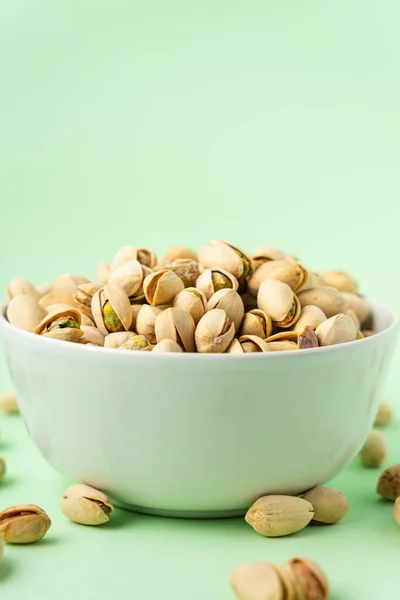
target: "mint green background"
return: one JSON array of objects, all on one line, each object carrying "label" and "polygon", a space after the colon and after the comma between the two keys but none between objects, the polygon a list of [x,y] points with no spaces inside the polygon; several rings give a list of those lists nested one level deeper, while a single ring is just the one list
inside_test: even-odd
[{"label": "mint green background", "polygon": [[[344,1],[164,2],[19,0],[0,4],[0,258],[0,288],[15,275],[46,282],[67,271],[93,276],[98,262],[108,260],[124,244],[149,245],[161,254],[168,245],[179,243],[197,247],[215,236],[230,239],[252,252],[260,244],[276,245],[301,257],[305,264],[317,270],[342,267],[357,276],[363,291],[399,307],[398,273],[400,224],[398,158],[400,153],[399,6],[394,0]],[[326,567],[334,586],[333,600],[386,600],[399,577],[400,531],[391,519],[389,504],[380,506],[373,493],[377,475],[353,466],[336,482],[350,498],[352,509],[343,525],[325,530],[309,529],[295,537],[279,540],[260,539],[241,521],[195,523],[116,514],[113,526],[92,531],[67,523],[56,508],[64,483],[38,456],[18,419],[3,419],[3,455],[8,459],[10,475],[0,488],[1,506],[32,500],[46,507],[55,522],[46,542],[31,548],[8,548],[0,579],[9,600],[22,597],[100,599],[113,595],[181,600],[228,600],[227,573],[238,562],[265,559],[280,561],[295,553],[308,553]],[[399,351],[386,390],[388,398],[399,407]],[[390,431],[391,455],[388,462],[399,461],[398,427]],[[10,384],[3,358],[0,367],[1,387]]]}]

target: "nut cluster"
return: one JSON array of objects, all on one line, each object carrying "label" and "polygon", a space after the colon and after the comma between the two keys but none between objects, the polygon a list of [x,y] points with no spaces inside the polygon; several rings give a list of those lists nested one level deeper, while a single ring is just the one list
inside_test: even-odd
[{"label": "nut cluster", "polygon": [[100,263],[96,282],[77,275],[63,274],[51,284],[36,287],[24,279],[13,279],[7,289],[7,319],[15,326],[42,336],[81,344],[138,351],[218,353],[247,353],[305,349],[354,341],[372,334],[370,307],[359,294],[356,282],[344,272],[334,271],[318,274],[305,268],[298,260],[274,248],[261,247],[253,257],[227,241],[212,241],[201,248],[197,254],[190,249],[179,247],[170,248],[160,262],[150,249],[127,246],[120,249],[109,263]]}]

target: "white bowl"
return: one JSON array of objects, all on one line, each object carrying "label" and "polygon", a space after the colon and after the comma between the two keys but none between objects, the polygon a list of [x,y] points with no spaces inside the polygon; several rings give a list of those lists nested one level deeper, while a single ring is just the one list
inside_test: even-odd
[{"label": "white bowl", "polygon": [[352,343],[301,351],[243,355],[153,354],[84,346],[41,337],[15,328],[0,315],[8,363],[23,417],[29,432],[45,457],[59,472],[108,492],[120,505],[154,514],[209,517],[242,514],[256,498],[268,493],[298,494],[331,478],[341,471],[359,451],[372,425],[381,391],[395,345],[398,321],[394,313],[379,302],[369,300],[378,334]]}]

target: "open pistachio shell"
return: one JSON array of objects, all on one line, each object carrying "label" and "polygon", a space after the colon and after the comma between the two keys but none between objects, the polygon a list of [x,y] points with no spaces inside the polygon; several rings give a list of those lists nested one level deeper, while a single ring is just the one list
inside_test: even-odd
[{"label": "open pistachio shell", "polygon": [[253,562],[255,563],[244,564],[237,567],[230,573],[230,584],[237,600],[291,600],[286,596],[283,582],[278,570],[273,564],[266,562]]},{"label": "open pistachio shell", "polygon": [[236,332],[238,332],[241,325],[244,314],[244,307],[243,302],[239,294],[234,289],[221,289],[212,295],[208,302],[207,309],[208,310],[219,308],[224,310],[230,320],[234,323]]},{"label": "open pistachio shell", "polygon": [[306,326],[303,331],[299,332],[298,341],[298,345],[299,349],[306,349],[315,348],[319,346],[318,338],[313,328]]},{"label": "open pistachio shell", "polygon": [[97,291],[93,296],[91,306],[96,325],[101,332],[106,336],[109,332],[128,331],[131,325],[132,319],[132,311],[129,299],[124,289],[115,283],[109,282],[107,285]]},{"label": "open pistachio shell", "polygon": [[143,288],[146,299],[149,304],[156,306],[164,305],[172,303],[176,295],[184,289],[184,285],[182,281],[174,272],[166,270],[160,270],[149,275],[144,279]]},{"label": "open pistachio shell", "polygon": [[301,291],[317,287],[324,286],[325,284],[322,278],[318,273],[308,270],[307,273],[307,278],[303,284],[296,291],[297,294]]},{"label": "open pistachio shell", "polygon": [[181,353],[182,349],[177,342],[174,341],[169,339],[163,339],[157,344],[153,347],[152,352],[159,353]]},{"label": "open pistachio shell", "polygon": [[241,335],[255,335],[263,339],[269,337],[272,333],[273,328],[272,323],[270,316],[260,309],[256,308],[245,313],[244,316],[241,327]]},{"label": "open pistachio shell", "polygon": [[326,286],[322,286],[300,291],[298,297],[302,308],[309,305],[317,306],[323,311],[327,318],[329,318],[337,314],[345,312],[347,306],[343,294],[334,288]]},{"label": "open pistachio shell", "polygon": [[318,347],[318,339],[312,328],[306,326],[304,330],[299,332],[297,331],[288,331],[280,332],[269,337],[264,341],[268,344],[278,342],[278,345],[272,345],[271,349],[284,350],[289,349],[304,349]]},{"label": "open pistachio shell", "polygon": [[80,329],[81,321],[81,315],[79,311],[73,308],[68,308],[64,310],[56,310],[46,315],[46,316],[36,328],[35,333],[43,336],[66,341],[77,342],[82,336],[84,332]]},{"label": "open pistachio shell", "polygon": [[338,270],[330,270],[321,275],[325,285],[333,287],[342,292],[347,292],[356,294],[358,291],[358,286],[356,282],[346,273],[342,271]]},{"label": "open pistachio shell", "polygon": [[131,304],[132,318],[130,329],[131,332],[136,332],[136,326],[137,316],[143,305],[141,304]]},{"label": "open pistachio shell", "polygon": [[118,348],[124,343],[128,341],[135,333],[131,331],[125,331],[121,332],[111,333],[104,337],[104,348]]},{"label": "open pistachio shell", "polygon": [[85,313],[88,317],[92,318],[91,303],[93,295],[101,288],[100,284],[92,282],[78,285],[78,289],[74,297],[74,301],[81,311]]},{"label": "open pistachio shell", "polygon": [[319,566],[315,562],[308,558],[304,557],[293,557],[281,565],[279,569],[282,580],[288,591],[292,589],[296,600],[309,600],[312,598],[316,600],[326,600],[329,595],[329,584],[325,575]]},{"label": "open pistachio shell", "polygon": [[352,308],[348,307],[345,313],[347,316],[351,317],[355,324],[358,331],[360,329],[361,325],[360,321],[356,312]]},{"label": "open pistachio shell", "polygon": [[258,302],[259,308],[269,315],[273,323],[282,328],[288,328],[294,324],[299,318],[301,310],[299,300],[292,290],[289,285],[280,281],[273,279],[265,279],[260,286],[257,298]]},{"label": "open pistachio shell", "polygon": [[6,298],[8,302],[13,298],[18,295],[29,295],[33,297],[36,301],[40,300],[41,296],[35,287],[28,280],[20,278],[16,278],[11,281],[7,287],[6,292]]},{"label": "open pistachio shell", "polygon": [[51,291],[40,299],[40,305],[45,308],[46,307],[53,304],[72,304],[79,285],[80,285],[89,281],[81,276],[75,276],[68,273],[57,278],[54,282]]},{"label": "open pistachio shell", "polygon": [[253,267],[253,270],[256,270],[259,266],[265,262],[273,260],[279,260],[283,259],[288,256],[283,252],[273,247],[267,246],[261,246],[255,254],[251,258],[252,263]]},{"label": "open pistachio shell", "polygon": [[78,343],[85,344],[94,344],[98,346],[104,346],[105,336],[95,327],[91,326],[87,326],[82,324],[80,328],[82,330],[83,334]]},{"label": "open pistachio shell", "polygon": [[111,268],[110,264],[106,263],[100,263],[97,268],[97,280],[100,286],[104,286],[108,281],[110,277]]},{"label": "open pistachio shell", "polygon": [[89,326],[94,326],[94,322],[93,322],[92,318],[88,317],[86,313],[82,310],[81,305],[77,305],[76,303],[67,304],[69,303],[58,303],[60,304],[55,304],[47,306],[45,310],[46,310],[47,315],[56,311],[67,311],[72,308],[80,313],[81,319],[81,324]]},{"label": "open pistachio shell", "polygon": [[196,325],[207,310],[207,299],[205,295],[201,290],[194,287],[188,287],[183,290],[174,298],[173,305],[175,308],[179,308],[189,313],[192,317]]},{"label": "open pistachio shell", "polygon": [[302,310],[299,318],[297,322],[292,326],[291,330],[298,332],[303,331],[306,326],[308,326],[315,330],[319,324],[326,320],[326,316],[324,312],[318,307],[313,305],[306,305]]},{"label": "open pistachio shell", "polygon": [[206,268],[210,268],[214,267],[221,268],[229,272],[237,278],[246,277],[251,273],[251,259],[239,248],[225,241],[212,241],[199,250],[198,255],[199,262]]},{"label": "open pistachio shell", "polygon": [[153,347],[149,340],[145,336],[141,335],[131,335],[131,337],[118,348],[133,351],[152,351]]},{"label": "open pistachio shell", "polygon": [[254,335],[241,335],[239,339],[239,343],[244,353],[264,352],[268,352],[269,350],[267,343],[263,339],[258,336]]},{"label": "open pistachio shell", "polygon": [[181,348],[187,352],[194,352],[195,350],[194,336],[195,328],[195,324],[193,319],[190,314],[183,310],[178,308],[169,308],[159,313],[155,322],[155,334],[158,343],[165,339],[173,340],[181,346]]},{"label": "open pistachio shell", "polygon": [[352,318],[344,314],[338,314],[323,322],[317,327],[316,332],[320,346],[325,346],[355,341],[357,336],[357,328]]},{"label": "open pistachio shell", "polygon": [[14,296],[10,302],[8,303],[6,315],[9,322],[16,327],[30,332],[34,332],[37,326],[46,314],[45,310],[38,303],[33,296],[24,294],[25,295],[20,295]]},{"label": "open pistachio shell", "polygon": [[225,312],[221,309],[216,309],[209,310],[200,320],[195,331],[195,339],[197,351],[203,353],[218,353],[225,352],[234,337],[235,327],[230,321]]},{"label": "open pistachio shell", "polygon": [[222,289],[232,289],[237,291],[239,286],[238,280],[229,271],[216,267],[205,269],[200,275],[196,281],[196,287],[203,292],[208,301],[214,293]]},{"label": "open pistachio shell", "polygon": [[197,253],[190,249],[185,247],[179,246],[173,246],[167,250],[163,258],[163,262],[179,259],[191,259],[197,261]]},{"label": "open pistachio shell", "polygon": [[244,351],[240,342],[238,338],[234,338],[228,347],[226,351],[228,353],[238,354],[242,354],[245,352]]},{"label": "open pistachio shell", "polygon": [[143,281],[143,272],[141,263],[137,260],[130,260],[118,266],[111,271],[111,275],[109,281],[119,284],[126,292],[129,297],[131,297],[135,295],[139,289]]},{"label": "open pistachio shell", "polygon": [[255,296],[257,296],[261,283],[266,279],[275,279],[284,283],[286,283],[294,292],[298,289],[306,282],[308,274],[306,269],[293,259],[291,257],[287,257],[279,260],[273,260],[265,262],[251,275],[248,281],[248,291]]},{"label": "open pistachio shell", "polygon": [[145,304],[141,306],[136,319],[136,329],[137,333],[143,335],[149,340],[151,344],[156,344],[157,341],[155,331],[155,322],[158,315],[162,312],[161,308],[148,305]]},{"label": "open pistachio shell", "polygon": [[160,265],[155,267],[154,271],[161,270],[166,270],[173,271],[183,281],[185,288],[189,287],[194,286],[198,277],[200,273],[200,266],[197,260],[187,259],[172,259],[174,260],[165,261]]},{"label": "open pistachio shell", "polygon": [[124,246],[118,250],[111,263],[111,272],[119,266],[131,260],[138,260],[142,264],[150,268],[153,268],[157,262],[157,260],[153,252],[147,248],[142,248],[131,246]]},{"label": "open pistachio shell", "polygon": [[[371,317],[371,310],[366,301],[360,296],[352,293],[346,292],[342,292],[342,295],[348,307],[352,309],[356,314],[360,322],[362,330],[364,328],[368,329],[370,327],[364,327]],[[345,312],[344,310],[337,312]]]}]

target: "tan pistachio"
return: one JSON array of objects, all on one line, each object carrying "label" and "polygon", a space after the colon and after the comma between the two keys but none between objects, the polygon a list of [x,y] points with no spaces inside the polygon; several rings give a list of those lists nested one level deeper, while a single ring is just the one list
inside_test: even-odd
[{"label": "tan pistachio", "polygon": [[374,422],[374,426],[385,426],[389,424],[392,420],[393,415],[392,414],[392,410],[390,405],[386,401],[381,401],[378,407]]},{"label": "tan pistachio", "polygon": [[243,302],[239,294],[234,289],[221,289],[213,294],[208,301],[207,310],[211,310],[217,308],[224,310],[230,321],[234,323],[236,332],[238,332],[240,328],[244,314],[244,307]]},{"label": "tan pistachio", "polygon": [[137,260],[143,265],[151,269],[157,264],[157,259],[154,253],[150,249],[146,248],[130,246],[124,246],[118,250],[113,259],[111,263],[111,271],[112,271],[121,265],[131,260]]},{"label": "tan pistachio", "polygon": [[318,326],[327,319],[327,318],[323,311],[319,307],[312,305],[306,305],[302,310],[300,316],[298,320],[293,326],[290,330],[299,332],[304,330],[305,327],[308,326],[315,330]]},{"label": "tan pistachio", "polygon": [[387,456],[388,450],[388,445],[385,437],[380,431],[372,430],[369,434],[360,452],[360,459],[364,466],[372,468],[380,467],[384,462]]},{"label": "tan pistachio", "polygon": [[257,298],[258,302],[259,308],[269,315],[274,325],[283,328],[290,328],[299,319],[301,310],[299,301],[290,286],[283,282],[273,279],[265,279],[260,286]]},{"label": "tan pistachio", "polygon": [[361,327],[360,321],[356,313],[353,309],[348,307],[346,310],[345,314],[350,317],[353,321],[356,327],[356,331],[360,331],[360,325]]},{"label": "tan pistachio", "polygon": [[266,279],[274,279],[285,283],[294,291],[300,288],[307,280],[307,270],[296,261],[290,257],[278,260],[273,260],[265,262],[249,277],[247,289],[249,293],[257,296],[261,283]]},{"label": "tan pistachio", "polygon": [[288,255],[280,250],[270,246],[260,246],[257,251],[251,258],[253,269],[254,271],[262,264],[269,261],[275,260],[280,260],[286,258]]},{"label": "tan pistachio", "polygon": [[317,287],[323,286],[325,285],[323,280],[321,276],[317,273],[315,271],[307,270],[307,277],[303,284],[296,290],[297,295],[300,291],[303,291]]},{"label": "tan pistachio", "polygon": [[182,259],[189,259],[197,261],[197,253],[190,249],[186,247],[180,246],[173,246],[168,249],[165,254],[163,258],[163,263],[171,260]]},{"label": "tan pistachio", "polygon": [[400,525],[400,498],[397,498],[394,503],[393,514],[394,514],[394,518],[398,525]]},{"label": "tan pistachio", "polygon": [[136,329],[137,333],[143,335],[149,340],[151,344],[156,344],[155,323],[157,316],[162,312],[161,308],[144,304],[141,307],[137,315],[136,322]]},{"label": "tan pistachio", "polygon": [[110,277],[111,269],[111,265],[107,263],[100,263],[97,268],[97,281],[101,287],[108,283]]},{"label": "tan pistachio", "polygon": [[270,342],[266,342],[267,344],[268,350],[272,352],[283,351],[291,351],[298,350],[299,348],[297,343],[293,341],[287,340],[278,340]]},{"label": "tan pistachio", "polygon": [[[260,337],[255,335],[245,334],[240,336],[238,341],[241,349],[242,354],[243,353],[269,352],[268,346],[264,340]],[[232,343],[228,349],[232,354],[237,352],[231,348]]]},{"label": "tan pistachio", "polygon": [[43,538],[51,525],[51,520],[43,509],[33,504],[23,504],[25,505],[13,506],[5,509],[0,512],[0,535],[2,534],[5,542],[13,544],[27,544],[35,542]]},{"label": "tan pistachio", "polygon": [[306,326],[303,331],[299,331],[298,339],[297,343],[300,350],[305,349],[315,348],[319,346],[318,338],[312,327]]},{"label": "tan pistachio", "polygon": [[100,288],[100,284],[92,282],[79,285],[76,293],[74,297],[74,301],[77,306],[81,312],[85,313],[89,318],[93,318],[91,307],[91,303],[93,296]]},{"label": "tan pistachio", "polygon": [[155,321],[155,332],[157,343],[158,343],[165,339],[172,340],[179,344],[184,351],[189,352],[195,352],[195,346],[194,336],[195,330],[195,322],[189,313],[179,308],[167,308],[158,315]]},{"label": "tan pistachio", "polygon": [[147,338],[143,335],[131,335],[131,337],[118,348],[132,351],[152,351],[153,346]]},{"label": "tan pistachio", "polygon": [[198,253],[198,261],[206,268],[221,268],[227,271],[233,275],[238,279],[249,276],[251,272],[251,259],[239,248],[225,241],[214,240],[201,248]]},{"label": "tan pistachio", "polygon": [[338,314],[322,322],[316,329],[316,333],[318,340],[320,346],[326,346],[344,343],[347,342],[355,341],[357,336],[357,328],[352,318],[343,314]]},{"label": "tan pistachio", "polygon": [[329,593],[329,583],[323,571],[315,562],[308,558],[304,557],[293,557],[281,565],[279,569],[281,577],[286,588],[290,593],[287,594],[287,600],[327,600]]},{"label": "tan pistachio", "polygon": [[166,270],[174,272],[182,281],[184,284],[185,288],[195,286],[196,281],[200,274],[200,266],[198,260],[188,259],[172,259],[174,260],[165,261],[160,265],[155,267],[155,271],[160,270]]},{"label": "tan pistachio", "polygon": [[367,325],[369,323],[371,316],[371,310],[369,306],[365,300],[361,296],[347,292],[342,292],[342,295],[349,308],[353,309],[357,316],[360,322],[362,328],[369,329]]},{"label": "tan pistachio", "polygon": [[253,562],[255,563],[244,564],[237,567],[230,573],[230,584],[237,600],[286,600],[285,591],[279,571],[273,564],[266,562]]},{"label": "tan pistachio", "polygon": [[123,344],[129,340],[135,333],[131,331],[124,331],[122,332],[111,333],[105,336],[104,341],[104,348],[119,348]]},{"label": "tan pistachio", "polygon": [[35,287],[35,288],[39,296],[39,298],[41,298],[45,295],[51,292],[53,287],[53,283],[44,283],[36,286]]},{"label": "tan pistachio", "polygon": [[234,338],[227,348],[226,353],[237,354],[242,354],[245,352],[244,351],[241,344],[237,338]]},{"label": "tan pistachio", "polygon": [[357,331],[356,340],[364,339],[364,334],[359,330]]},{"label": "tan pistachio", "polygon": [[100,346],[104,346],[104,342],[105,338],[104,334],[98,329],[92,326],[81,325],[80,329],[82,330],[83,334],[79,341],[80,344],[94,344]]},{"label": "tan pistachio", "polygon": [[8,303],[6,315],[9,322],[16,327],[30,332],[34,332],[37,326],[46,315],[46,312],[31,295],[17,295]]},{"label": "tan pistachio", "polygon": [[270,495],[259,498],[250,508],[246,514],[245,518],[246,522],[254,528],[258,534],[268,537],[277,537],[289,535],[297,532],[306,527],[310,522],[314,516],[314,511],[312,505],[307,501],[297,497],[281,495]]},{"label": "tan pistachio", "polygon": [[90,486],[82,484],[76,484],[69,487],[64,493],[61,500],[60,505],[62,512],[73,522],[86,525],[99,525],[110,521],[110,515],[114,510],[113,505],[109,498],[103,493]]},{"label": "tan pistachio", "polygon": [[52,290],[41,298],[39,302],[42,307],[46,307],[53,304],[73,304],[75,295],[79,289],[79,285],[86,283],[90,283],[89,280],[79,275],[66,274],[57,278],[53,283]]},{"label": "tan pistachio", "polygon": [[173,305],[176,308],[184,310],[190,314],[196,325],[201,318],[205,313],[207,309],[207,299],[203,291],[194,287],[188,287],[183,290],[174,298]]},{"label": "tan pistachio", "polygon": [[9,284],[6,289],[6,298],[8,303],[12,298],[18,295],[28,295],[33,297],[36,301],[40,300],[41,296],[33,285],[28,280],[21,278],[14,278]]},{"label": "tan pistachio", "polygon": [[375,335],[376,331],[364,329],[360,332],[364,338],[369,337],[373,335]]},{"label": "tan pistachio", "polygon": [[214,293],[222,289],[232,289],[237,291],[239,286],[238,280],[229,272],[221,268],[206,268],[200,275],[196,281],[196,288],[203,291],[208,301]]},{"label": "tan pistachio", "polygon": [[137,317],[143,305],[141,304],[131,304],[132,320],[131,325],[129,330],[133,332],[136,332],[136,325]]},{"label": "tan pistachio", "polygon": [[323,311],[327,318],[334,316],[340,313],[344,313],[347,309],[347,305],[345,300],[343,294],[334,288],[326,286],[320,286],[303,290],[298,293],[298,296],[302,309],[306,306],[311,305],[317,306]]},{"label": "tan pistachio", "polygon": [[400,495],[400,464],[395,464],[384,471],[381,475],[378,482],[377,489],[377,493],[382,497],[388,500],[395,501]]},{"label": "tan pistachio", "polygon": [[313,329],[307,326],[304,330],[299,332],[295,331],[286,331],[275,334],[264,339],[271,351],[293,350],[300,349],[306,349],[318,347],[318,339]]},{"label": "tan pistachio", "polygon": [[81,325],[81,313],[76,309],[69,307],[67,308],[50,312],[39,324],[35,330],[35,333],[42,336],[70,342],[78,342],[82,336],[83,332],[80,327]]},{"label": "tan pistachio", "polygon": [[169,339],[163,339],[157,344],[153,347],[152,352],[159,353],[168,353],[175,352],[181,353],[182,349],[177,342],[174,341]]},{"label": "tan pistachio", "polygon": [[0,392],[0,411],[7,413],[18,413],[19,409],[15,390],[13,388],[9,388]]},{"label": "tan pistachio", "polygon": [[116,332],[129,330],[132,322],[132,311],[128,296],[124,289],[114,282],[109,282],[107,285],[99,289],[93,296],[91,306],[93,315],[96,325],[101,332],[105,335]]},{"label": "tan pistachio", "polygon": [[140,289],[144,279],[144,275],[141,263],[137,260],[129,260],[116,267],[117,268],[111,270],[111,274],[109,280],[110,282],[114,282],[120,285],[125,291],[129,297],[134,297]]},{"label": "tan pistachio", "polygon": [[88,316],[81,308],[81,306],[76,303],[71,304],[63,303],[48,305],[45,310],[48,315],[55,312],[60,312],[67,311],[71,309],[77,310],[80,314],[81,320],[81,324],[88,326],[94,326],[94,320]]},{"label": "tan pistachio", "polygon": [[195,332],[195,340],[197,351],[201,353],[220,353],[225,352],[233,339],[235,331],[235,326],[228,318],[224,310],[216,308],[205,313],[197,325]]},{"label": "tan pistachio", "polygon": [[273,328],[272,323],[270,316],[260,309],[256,308],[249,311],[245,313],[242,321],[241,330],[241,335],[255,335],[263,339],[269,337],[272,333]]},{"label": "tan pistachio", "polygon": [[345,496],[339,491],[333,488],[325,486],[321,486],[310,490],[301,497],[310,503],[314,510],[314,516],[311,523],[326,525],[324,524],[333,524],[339,522],[347,513],[349,505]]},{"label": "tan pistachio", "polygon": [[162,270],[149,274],[145,279],[143,283],[144,294],[148,303],[154,306],[166,305],[172,303],[176,295],[184,289],[184,285],[182,281],[174,272],[166,270]]},{"label": "tan pistachio", "polygon": [[355,294],[358,292],[358,286],[356,282],[346,273],[340,270],[331,270],[322,274],[322,278],[324,282],[324,285],[330,286],[335,288],[341,292],[349,292]]}]

